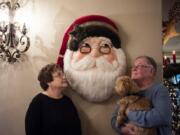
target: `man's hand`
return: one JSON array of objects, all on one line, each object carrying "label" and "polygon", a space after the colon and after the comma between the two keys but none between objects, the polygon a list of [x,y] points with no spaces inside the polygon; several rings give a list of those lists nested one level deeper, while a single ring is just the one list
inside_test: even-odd
[{"label": "man's hand", "polygon": [[135,125],[131,123],[127,123],[126,125],[125,123],[125,126],[121,128],[121,131],[123,135],[136,135],[136,129]]}]

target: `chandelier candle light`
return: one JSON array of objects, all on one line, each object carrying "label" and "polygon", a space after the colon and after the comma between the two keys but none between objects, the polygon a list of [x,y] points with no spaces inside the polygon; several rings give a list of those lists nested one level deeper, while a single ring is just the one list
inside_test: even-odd
[{"label": "chandelier candle light", "polygon": [[8,12],[9,18],[8,22],[3,20],[3,21],[0,22],[0,61],[5,61],[9,63],[13,63],[19,61],[19,58],[20,60],[22,54],[28,50],[30,46],[30,38],[26,35],[27,33],[27,29],[25,23],[21,29],[17,22],[14,22],[15,11],[19,8],[20,8],[20,3],[19,5],[18,0],[11,0],[9,1],[0,3],[0,10],[4,10],[8,9]]},{"label": "chandelier candle light", "polygon": [[172,51],[173,63],[176,64],[176,54],[175,50]]},{"label": "chandelier candle light", "polygon": [[167,65],[167,56],[164,56],[163,59],[163,64],[165,68]]}]

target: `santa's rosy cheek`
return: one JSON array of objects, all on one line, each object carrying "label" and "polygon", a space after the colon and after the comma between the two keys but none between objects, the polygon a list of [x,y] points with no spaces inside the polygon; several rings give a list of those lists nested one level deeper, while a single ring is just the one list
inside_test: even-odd
[{"label": "santa's rosy cheek", "polygon": [[114,60],[117,60],[117,58],[115,54],[116,53],[111,52],[113,53],[107,54],[109,55],[104,55],[104,56],[108,62],[112,64]]},{"label": "santa's rosy cheek", "polygon": [[83,54],[77,51],[78,52],[74,52],[72,56],[72,60],[77,60],[78,61],[85,57],[86,55],[87,54]]}]

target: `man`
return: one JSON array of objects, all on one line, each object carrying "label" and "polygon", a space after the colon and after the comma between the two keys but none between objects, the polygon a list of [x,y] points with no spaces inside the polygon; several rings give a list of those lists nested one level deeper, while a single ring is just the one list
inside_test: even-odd
[{"label": "man", "polygon": [[[63,55],[64,46],[68,43],[68,48],[65,53],[64,62],[64,70],[66,74],[68,81],[74,90],[85,98],[89,101],[98,102],[106,100],[112,95],[115,79],[119,76],[124,74],[126,69],[126,58],[124,53],[121,47],[121,43],[120,39],[118,35],[118,30],[115,24],[108,18],[103,16],[95,15],[91,15],[89,16],[85,16],[78,19],[70,26],[65,35],[63,40],[62,47],[60,51],[60,56]],[[58,63],[61,65],[62,61],[60,57]]]},{"label": "man", "polygon": [[[127,110],[126,113],[128,120],[139,126],[144,127],[156,127],[157,129],[157,135],[171,135],[171,110],[170,99],[168,91],[162,84],[156,83],[155,82],[155,78],[157,70],[157,66],[156,63],[153,58],[146,56],[141,56],[137,58],[136,59],[133,66],[132,67],[132,71],[131,78],[135,81],[142,91],[141,90],[140,95],[142,95],[149,99],[152,103],[153,107],[151,110],[147,111],[135,111]],[[111,123],[113,128],[114,129],[118,132],[124,134],[132,135],[134,134],[133,130],[129,124],[123,127],[118,127],[114,124],[116,123],[117,112],[115,111],[113,115]]]}]

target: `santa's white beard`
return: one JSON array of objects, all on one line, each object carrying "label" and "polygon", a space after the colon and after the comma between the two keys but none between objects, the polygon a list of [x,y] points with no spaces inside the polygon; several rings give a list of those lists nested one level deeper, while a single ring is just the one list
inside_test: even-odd
[{"label": "santa's white beard", "polygon": [[[96,59],[96,60],[90,56],[87,56],[81,60],[77,62],[76,61],[76,60],[72,61],[72,57],[73,51],[67,50],[65,55],[64,62],[64,70],[66,74],[67,79],[72,88],[82,96],[90,101],[98,102],[99,101],[103,101],[107,99],[112,95],[115,81],[118,76],[124,74],[126,69],[126,59],[124,54],[122,50],[120,49],[116,49],[117,61],[114,61],[111,65],[103,56],[101,57]],[[95,64],[96,68],[93,68]]]}]

